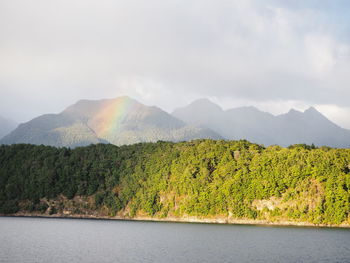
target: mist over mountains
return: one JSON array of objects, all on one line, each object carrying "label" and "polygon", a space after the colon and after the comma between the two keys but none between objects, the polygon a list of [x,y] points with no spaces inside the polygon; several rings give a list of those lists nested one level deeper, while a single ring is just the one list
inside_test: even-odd
[{"label": "mist over mountains", "polygon": [[275,144],[283,146],[287,146],[300,143],[313,144],[320,146],[326,145],[333,147],[350,147],[350,130],[344,129],[335,124],[328,119],[314,108],[312,107],[303,112],[298,111],[291,109],[288,113],[275,116],[269,113],[261,111],[254,107],[243,107],[224,110],[217,105],[206,99],[200,99],[185,107],[176,109],[173,113],[174,116],[190,124],[210,128],[220,134],[225,138],[230,140],[245,139],[254,142],[266,145],[271,145]]},{"label": "mist over mountains", "polygon": [[16,128],[18,124],[14,121],[0,116],[0,139]]},{"label": "mist over mountains", "polygon": [[276,116],[269,113],[263,112],[254,107],[243,107],[226,110],[206,99],[197,100],[185,107],[176,109],[171,115],[156,106],[146,106],[129,97],[120,97],[115,99],[93,100],[82,100],[70,106],[58,114],[48,114],[42,115],[28,122],[21,124],[9,134],[0,140],[0,144],[13,144],[20,143],[41,144],[62,147],[75,147],[98,143],[111,143],[117,145],[131,144],[141,142],[154,142],[160,140],[177,142],[204,138],[234,140],[245,139],[259,144],[288,146],[293,144],[302,143],[344,148],[350,147],[350,130],[343,129],[329,120],[312,107],[304,112],[300,112],[292,109],[288,113]]},{"label": "mist over mountains", "polygon": [[117,145],[131,144],[141,142],[154,142],[159,140],[170,141],[183,141],[201,138],[205,138],[222,139],[222,137],[211,130],[204,128],[191,126],[176,118],[157,107],[146,106],[128,97],[120,97],[115,99],[98,100],[94,101],[90,100],[82,100],[67,108],[62,112],[58,114],[48,114],[40,116],[24,124],[20,124],[18,128],[0,140],[0,144],[28,143],[33,144],[41,144],[62,147],[62,146],[75,147],[98,143],[111,143]]}]

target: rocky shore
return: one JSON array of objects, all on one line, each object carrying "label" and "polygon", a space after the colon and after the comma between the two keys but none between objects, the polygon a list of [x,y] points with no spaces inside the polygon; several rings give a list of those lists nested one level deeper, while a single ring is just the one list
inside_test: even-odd
[{"label": "rocky shore", "polygon": [[307,222],[280,221],[255,220],[249,219],[237,219],[220,217],[210,218],[203,218],[191,216],[181,217],[169,217],[161,218],[157,217],[137,216],[133,217],[121,216],[113,216],[78,214],[53,214],[53,215],[38,213],[19,212],[14,214],[0,214],[0,216],[13,217],[29,217],[52,218],[61,218],[84,219],[92,219],[115,220],[138,221],[168,222],[189,223],[223,224],[244,225],[251,225],[274,226],[284,226],[307,227],[327,227],[346,228],[350,228],[350,225],[346,224],[335,225],[327,224],[315,224]]}]

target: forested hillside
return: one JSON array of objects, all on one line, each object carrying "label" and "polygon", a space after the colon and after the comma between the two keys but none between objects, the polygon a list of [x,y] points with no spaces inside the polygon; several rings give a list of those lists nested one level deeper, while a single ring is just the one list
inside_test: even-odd
[{"label": "forested hillside", "polygon": [[212,218],[243,219],[255,220],[305,222],[317,224],[350,224],[350,149],[315,148],[314,146],[296,145],[286,148],[276,146],[264,147],[244,141],[227,141],[197,140],[192,142],[173,143],[169,142],[145,143],[119,147],[114,145],[100,144],[72,149],[21,144],[8,146],[0,146],[0,213],[7,214],[19,212],[65,215],[83,215],[132,217],[143,216],[162,218],[193,216],[200,218]]}]

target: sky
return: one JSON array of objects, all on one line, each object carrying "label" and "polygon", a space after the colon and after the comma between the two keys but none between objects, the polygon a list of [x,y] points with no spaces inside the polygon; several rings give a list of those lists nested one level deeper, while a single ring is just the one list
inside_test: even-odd
[{"label": "sky", "polygon": [[291,109],[303,110],[313,106],[341,127],[350,128],[350,2],[346,0],[201,0],[149,0],[2,0],[0,4],[0,115],[22,123],[44,113],[57,113],[80,99],[101,99],[128,95],[147,105],[156,105],[169,112],[200,98],[208,98],[225,109],[241,106],[255,106],[262,110],[277,114],[285,113]]}]

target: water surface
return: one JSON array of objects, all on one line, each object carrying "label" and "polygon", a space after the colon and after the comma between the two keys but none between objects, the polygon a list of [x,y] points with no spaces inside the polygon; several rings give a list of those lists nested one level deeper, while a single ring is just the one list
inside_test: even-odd
[{"label": "water surface", "polygon": [[350,262],[350,229],[322,228],[249,226],[237,225],[191,224],[181,223],[145,222],[107,220],[25,218],[0,217],[0,262],[103,262],[197,262]]}]

